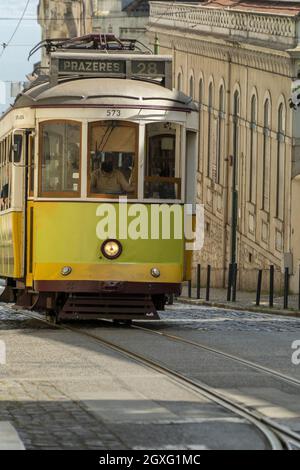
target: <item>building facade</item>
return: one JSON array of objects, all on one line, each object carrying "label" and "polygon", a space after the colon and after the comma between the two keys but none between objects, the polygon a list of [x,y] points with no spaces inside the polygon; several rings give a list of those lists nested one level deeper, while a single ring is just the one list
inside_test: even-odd
[{"label": "building facade", "polygon": [[[81,36],[92,33],[93,0],[67,0],[63,1],[59,0],[40,0],[38,7],[38,21],[41,27],[42,36],[42,40],[53,38],[69,38]],[[43,49],[41,63],[42,67],[47,67],[47,57],[45,52]]]},{"label": "building facade", "polygon": [[111,33],[122,39],[139,39],[142,43],[147,43],[146,34],[146,24],[148,23],[149,15],[149,5],[148,1],[142,0],[136,0],[132,1],[128,0],[94,0],[94,10],[93,27],[94,31],[105,33]]},{"label": "building facade", "polygon": [[147,46],[149,46],[148,37],[146,34],[148,21],[149,21],[149,0],[93,0],[93,7],[94,11],[93,26],[94,31],[105,33],[111,33],[122,39],[137,39]]},{"label": "building facade", "polygon": [[[196,4],[175,4],[171,2],[150,2],[149,40],[152,44],[158,35],[160,52],[173,55],[173,74],[174,86],[191,95],[199,105],[199,147],[197,175],[197,201],[205,205],[205,243],[202,251],[194,254],[194,262],[212,266],[212,281],[215,286],[225,286],[229,263],[236,262],[238,266],[238,284],[241,289],[254,289],[257,281],[257,268],[268,271],[270,264],[275,266],[275,288],[281,289],[284,268],[289,268],[291,290],[297,292],[298,286],[300,255],[300,217],[299,213],[300,193],[300,110],[291,110],[289,104],[293,80],[300,76],[300,2],[215,0]],[[267,288],[268,277],[263,275],[263,287]]]},{"label": "building facade", "polygon": [[40,0],[38,8],[38,17],[42,32],[42,40],[50,38],[61,38],[81,36],[90,33],[92,29],[93,0],[67,0],[63,1],[59,0]]}]

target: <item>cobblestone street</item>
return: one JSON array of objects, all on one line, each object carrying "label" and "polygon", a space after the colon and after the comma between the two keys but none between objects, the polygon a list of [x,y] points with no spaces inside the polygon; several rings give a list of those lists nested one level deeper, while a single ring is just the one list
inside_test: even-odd
[{"label": "cobblestone street", "polygon": [[71,400],[61,391],[48,382],[36,383],[32,382],[24,383],[13,381],[7,386],[1,385],[1,404],[0,421],[10,421],[17,430],[26,449],[109,449],[120,448],[121,442],[114,436],[90,413],[81,406],[78,402]]},{"label": "cobblestone street", "polygon": [[[28,449],[147,449],[166,448],[187,449],[264,448],[264,444],[257,432],[244,420],[223,409],[203,396],[177,384],[169,378],[151,370],[71,331],[60,330],[1,305],[0,310],[1,340],[5,342],[7,359],[6,364],[0,366],[0,429],[9,423],[19,436],[19,444]],[[238,352],[246,357],[299,378],[299,368],[291,364],[291,341],[300,337],[300,321],[296,319],[250,313],[176,304],[161,314],[161,322],[140,323],[157,331],[167,331],[212,346],[217,346],[228,352]],[[130,328],[115,328],[105,324],[92,322],[75,325],[80,331],[90,331],[153,357],[159,357],[173,368],[185,368],[185,372],[220,388],[229,389],[240,397],[253,393],[253,402],[260,400],[262,408],[272,414],[276,409],[267,402],[277,402],[277,419],[293,425],[294,430],[300,429],[299,413],[300,407],[292,389],[267,382],[252,373],[236,369],[236,381],[232,376],[232,365],[202,353],[201,362],[179,346],[172,345]],[[259,398],[258,387],[260,383],[267,394]],[[9,446],[10,435],[7,439],[2,445]],[[271,362],[275,354],[277,364]]]},{"label": "cobblestone street", "polygon": [[[0,422],[10,422],[18,431],[20,437],[26,449],[103,449],[108,448],[112,449],[120,447],[121,443],[101,422],[78,401],[72,398],[70,394],[63,390],[64,386],[47,379],[49,368],[55,359],[51,357],[43,363],[38,360],[39,353],[38,349],[34,352],[18,341],[18,335],[23,332],[27,338],[35,331],[45,332],[49,327],[41,326],[21,315],[17,314],[12,318],[11,312],[7,313],[7,309],[1,307],[0,318],[1,339],[5,339],[7,346],[7,366],[0,366]],[[13,362],[12,369],[12,377],[6,372],[10,365],[11,357]],[[36,377],[31,379],[22,374],[23,370]],[[12,333],[17,337],[3,335],[4,331]],[[63,381],[64,370],[59,370],[59,376]],[[47,354],[41,352],[41,357],[46,358]],[[22,375],[22,379],[16,379],[17,375]],[[41,370],[41,378],[37,372]]]}]

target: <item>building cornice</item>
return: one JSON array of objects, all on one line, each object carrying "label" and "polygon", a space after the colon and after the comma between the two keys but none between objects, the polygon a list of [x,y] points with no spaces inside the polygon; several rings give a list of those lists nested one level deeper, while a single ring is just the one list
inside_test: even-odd
[{"label": "building cornice", "polygon": [[218,36],[225,36],[229,38],[251,42],[258,41],[284,49],[296,47],[300,40],[300,20],[298,16],[281,13],[249,11],[241,10],[229,10],[223,7],[217,8],[213,8],[208,5],[196,4],[183,4],[171,2],[150,2],[150,24],[157,24],[172,27],[175,29],[187,29],[207,33]]},{"label": "building cornice", "polygon": [[293,65],[289,53],[277,50],[257,47],[254,49],[248,44],[243,44],[236,42],[231,42],[197,34],[186,31],[184,35],[181,31],[177,31],[172,28],[160,27],[156,25],[149,26],[148,34],[153,35],[158,34],[161,48],[175,49],[187,53],[204,56],[226,62],[230,61],[237,64],[284,76],[292,77],[294,73]]}]

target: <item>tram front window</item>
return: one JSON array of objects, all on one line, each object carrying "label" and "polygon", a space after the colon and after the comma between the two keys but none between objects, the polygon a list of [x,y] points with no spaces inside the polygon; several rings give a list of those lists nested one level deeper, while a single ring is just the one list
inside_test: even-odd
[{"label": "tram front window", "polygon": [[135,168],[137,137],[137,127],[135,124],[118,121],[101,121],[92,123],[89,125],[89,152],[90,196],[106,196],[127,195],[130,197],[135,197],[137,184],[135,174]]},{"label": "tram front window", "polygon": [[78,123],[62,121],[41,123],[41,170],[40,193],[44,196],[50,196],[55,197],[61,195],[73,197],[80,195],[80,175],[81,135],[81,125]]},{"label": "tram front window", "polygon": [[146,126],[146,154],[145,177],[144,190],[145,198],[154,199],[181,199],[180,158],[179,147],[178,143],[180,135],[180,126],[170,123],[151,123]]}]

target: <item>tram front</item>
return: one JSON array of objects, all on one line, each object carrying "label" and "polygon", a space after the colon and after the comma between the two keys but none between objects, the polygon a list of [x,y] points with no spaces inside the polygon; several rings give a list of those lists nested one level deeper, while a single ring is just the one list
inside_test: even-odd
[{"label": "tram front", "polygon": [[105,54],[63,51],[51,55],[51,72],[48,80],[38,82],[20,96],[16,104],[20,108],[28,106],[35,111],[35,143],[27,176],[29,180],[26,209],[26,272],[18,300],[20,304],[47,311],[54,319],[106,318],[129,320],[133,318],[157,318],[157,309],[163,309],[167,294],[179,294],[186,272],[184,225],[184,204],[195,200],[197,137],[197,110],[190,98],[170,88],[171,58],[162,56]]}]

